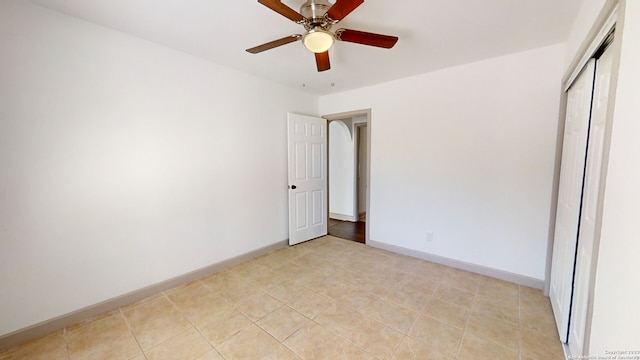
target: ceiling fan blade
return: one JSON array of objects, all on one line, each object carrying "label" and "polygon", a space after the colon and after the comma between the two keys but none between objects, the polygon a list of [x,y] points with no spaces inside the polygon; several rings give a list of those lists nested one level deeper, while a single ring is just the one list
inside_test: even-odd
[{"label": "ceiling fan blade", "polygon": [[333,20],[338,21],[342,20],[345,17],[364,2],[364,0],[336,0],[335,4],[327,11],[326,16]]},{"label": "ceiling fan blade", "polygon": [[252,48],[245,50],[250,53],[255,54],[277,47],[299,40],[302,36],[298,34],[294,34],[277,40],[275,40]]},{"label": "ceiling fan blade", "polygon": [[295,22],[300,22],[305,20],[304,16],[284,4],[279,0],[258,0],[259,3],[286,17]]},{"label": "ceiling fan blade", "polygon": [[330,64],[329,53],[330,52],[326,51],[322,53],[315,53],[315,55],[318,73],[319,72],[325,71],[330,69]]},{"label": "ceiling fan blade", "polygon": [[335,33],[337,39],[339,40],[366,45],[379,47],[388,49],[393,47],[398,41],[398,37],[372,33],[354,30],[346,29],[338,29]]}]

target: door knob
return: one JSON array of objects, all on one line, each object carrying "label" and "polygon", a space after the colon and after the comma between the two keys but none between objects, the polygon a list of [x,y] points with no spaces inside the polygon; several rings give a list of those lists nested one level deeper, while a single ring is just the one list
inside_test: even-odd
[{"label": "door knob", "polygon": [[296,185],[292,185],[291,184],[290,189],[296,189],[297,188]]}]

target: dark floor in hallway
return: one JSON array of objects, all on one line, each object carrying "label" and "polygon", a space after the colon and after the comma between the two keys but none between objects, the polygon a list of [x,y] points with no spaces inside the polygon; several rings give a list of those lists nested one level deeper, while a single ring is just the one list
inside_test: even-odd
[{"label": "dark floor in hallway", "polygon": [[365,222],[361,221],[355,222],[346,221],[342,221],[334,219],[329,219],[329,235],[330,235],[344,239],[354,241],[361,243],[365,243]]}]

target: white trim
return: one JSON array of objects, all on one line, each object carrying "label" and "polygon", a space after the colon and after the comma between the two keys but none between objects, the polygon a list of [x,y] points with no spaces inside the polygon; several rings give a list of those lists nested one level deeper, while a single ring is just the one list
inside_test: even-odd
[{"label": "white trim", "polygon": [[606,39],[608,35],[615,26],[618,20],[618,5],[616,4],[610,11],[606,20],[602,25],[582,56],[566,79],[563,82],[563,91],[567,91],[573,83],[589,60],[592,58]]},{"label": "white trim", "polygon": [[335,213],[329,213],[329,218],[332,219],[343,221],[357,222],[358,220],[358,218],[353,216]]},{"label": "white trim", "polygon": [[409,256],[447,266],[463,270],[514,283],[542,290],[545,284],[544,280],[534,278],[480,265],[440,256],[424,252],[372,240],[369,240],[367,245],[400,254]]},{"label": "white trim", "polygon": [[35,339],[42,337],[53,332],[105,313],[136,302],[158,293],[168,290],[211,275],[215,273],[268,253],[284,248],[288,246],[288,240],[283,240],[265,247],[248,252],[199,269],[132,292],[83,308],[37,324],[0,336],[0,350],[4,349]]}]

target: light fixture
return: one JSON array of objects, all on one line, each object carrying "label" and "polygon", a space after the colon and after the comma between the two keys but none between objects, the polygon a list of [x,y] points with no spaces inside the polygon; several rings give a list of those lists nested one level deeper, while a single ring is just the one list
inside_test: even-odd
[{"label": "light fixture", "polygon": [[315,53],[323,53],[329,50],[334,43],[335,39],[332,33],[319,27],[315,27],[307,32],[303,37],[302,41],[305,47],[309,50]]}]

